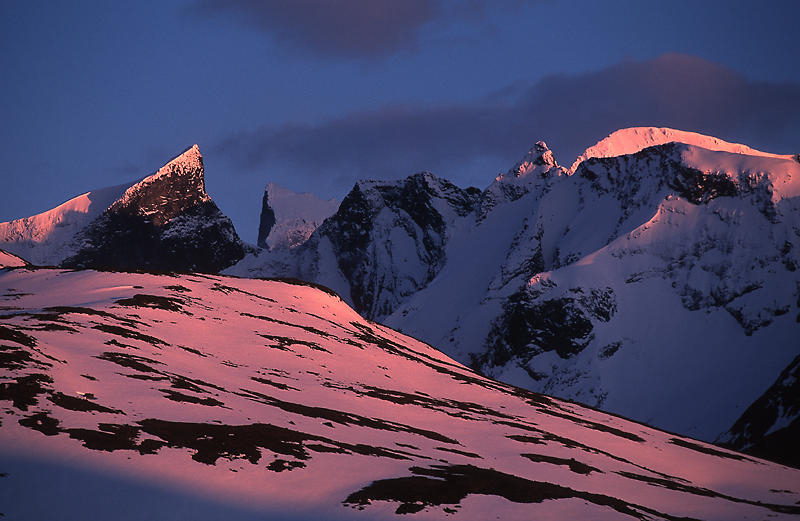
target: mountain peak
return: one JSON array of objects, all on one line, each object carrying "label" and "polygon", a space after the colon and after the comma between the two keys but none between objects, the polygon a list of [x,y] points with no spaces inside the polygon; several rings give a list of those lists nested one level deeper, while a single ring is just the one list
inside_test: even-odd
[{"label": "mountain peak", "polygon": [[203,161],[198,146],[194,145],[167,163],[156,172],[133,185],[99,217],[93,221],[76,236],[77,252],[60,263],[64,266],[84,268],[123,269],[152,269],[168,271],[192,271],[217,272],[244,257],[244,248],[229,218],[224,215],[205,191]]},{"label": "mountain peak", "polygon": [[516,178],[524,177],[537,170],[544,174],[552,168],[558,166],[552,152],[544,141],[539,140],[529,150],[520,162],[518,162],[507,174]]},{"label": "mountain peak", "polygon": [[143,179],[126,190],[122,197],[109,207],[109,211],[140,215],[148,218],[158,225],[164,224],[186,208],[198,205],[211,200],[205,190],[203,158],[196,143],[168,162],[153,174]]},{"label": "mountain peak", "polygon": [[170,165],[180,165],[186,168],[202,168],[202,155],[197,144],[194,144],[186,149],[186,150],[167,163],[160,171]]},{"label": "mountain peak", "polygon": [[787,156],[763,152],[742,144],[728,142],[718,138],[698,133],[662,127],[633,127],[617,130],[587,149],[576,159],[569,171],[574,172],[579,164],[588,158],[595,158],[612,157],[631,154],[638,152],[645,148],[675,142],[696,146],[710,150],[727,152],[755,156],[788,159],[792,156]]}]

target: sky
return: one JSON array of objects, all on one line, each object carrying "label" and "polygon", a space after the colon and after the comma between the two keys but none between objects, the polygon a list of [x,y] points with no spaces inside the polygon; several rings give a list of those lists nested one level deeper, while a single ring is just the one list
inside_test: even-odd
[{"label": "sky", "polygon": [[512,167],[538,139],[546,141],[560,164],[569,166],[578,154],[616,129],[633,126],[665,126],[704,133],[776,153],[800,153],[800,41],[797,37],[800,1],[481,0],[139,0],[132,2],[73,0],[0,0],[0,222],[39,213],[85,191],[133,181],[152,172],[196,142],[204,156],[207,190],[246,242],[255,243],[263,190],[268,182],[341,200],[359,178],[398,179],[426,169],[461,186],[487,187],[498,173]]}]

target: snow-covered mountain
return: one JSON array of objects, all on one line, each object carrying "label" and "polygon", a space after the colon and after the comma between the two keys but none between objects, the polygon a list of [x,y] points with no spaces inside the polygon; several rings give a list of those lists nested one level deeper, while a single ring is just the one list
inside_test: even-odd
[{"label": "snow-covered mountain", "polygon": [[228,271],[238,275],[293,276],[334,287],[360,313],[435,345],[457,360],[505,382],[575,400],[677,432],[712,440],[728,430],[800,352],[800,163],[797,156],[771,154],[699,134],[655,127],[619,130],[585,152],[570,170],[559,166],[547,146],[541,141],[516,165],[484,190],[462,189],[429,174],[418,174],[400,182],[363,182],[356,185],[337,211],[300,246],[286,254],[249,256]]},{"label": "snow-covered mountain", "polygon": [[571,171],[575,171],[580,163],[587,159],[613,157],[632,154],[649,147],[675,142],[691,144],[708,150],[729,152],[751,156],[769,157],[784,159],[791,159],[791,156],[782,155],[763,152],[742,144],[727,142],[718,138],[697,133],[678,130],[669,128],[647,127],[633,127],[616,131],[586,150],[574,161]]},{"label": "snow-covered mountain", "polygon": [[244,248],[230,220],[222,214],[205,190],[203,161],[198,146],[194,145],[152,174],[135,183],[98,190],[81,195],[49,211],[30,217],[0,224],[0,246],[38,265],[56,265],[118,269],[141,269],[215,272],[236,262],[244,256]]},{"label": "snow-covered mountain", "polygon": [[338,207],[337,211],[315,230],[306,242],[290,251],[282,250],[261,251],[248,256],[224,273],[245,276],[282,276],[314,281],[325,280],[325,285],[346,296],[359,312],[368,317],[381,317],[389,314],[407,297],[417,292],[434,278],[444,264],[445,247],[456,226],[474,210],[479,191],[462,189],[425,171],[396,182],[368,180],[358,182]]},{"label": "snow-covered mountain", "polygon": [[793,519],[800,515],[800,471],[675,435],[575,404],[499,383],[473,372],[428,345],[362,318],[331,291],[297,282],[241,279],[210,275],[163,275],[17,267],[0,269],[0,410],[0,511],[10,519],[82,519],[95,516],[119,519],[386,519],[400,516],[424,519],[613,519],[668,520]]},{"label": "snow-covered mountain", "polygon": [[296,193],[273,183],[269,183],[264,191],[257,243],[259,247],[271,249],[291,249],[304,243],[315,229],[327,218],[335,213],[339,204],[337,199],[323,200],[310,193]]},{"label": "snow-covered mountain", "polygon": [[0,245],[8,251],[12,251],[35,265],[57,265],[67,257],[75,253],[77,247],[74,243],[75,236],[100,215],[129,188],[131,184],[126,184],[97,190],[77,196],[50,210],[36,215],[8,222],[0,223]]}]

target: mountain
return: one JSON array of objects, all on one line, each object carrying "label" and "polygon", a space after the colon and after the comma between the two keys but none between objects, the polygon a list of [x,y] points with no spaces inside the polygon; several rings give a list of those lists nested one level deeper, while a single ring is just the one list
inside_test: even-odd
[{"label": "mountain", "polygon": [[684,131],[668,128],[646,127],[634,127],[619,130],[614,132],[588,149],[576,159],[571,169],[574,173],[580,163],[591,158],[604,158],[632,154],[652,146],[662,145],[673,142],[691,144],[708,150],[728,152],[745,155],[786,159],[791,159],[791,156],[768,153],[757,150],[742,144],[727,142],[718,138],[697,133]]},{"label": "mountain", "polygon": [[296,281],[241,279],[216,275],[125,273],[19,267],[0,269],[0,409],[0,511],[11,519],[91,518],[138,519],[389,519],[401,515],[423,519],[609,519],[667,520],[794,519],[800,514],[800,471],[662,431],[577,404],[526,391],[477,374],[428,345],[363,318],[329,290]]},{"label": "mountain", "polygon": [[759,456],[775,460],[782,459],[786,463],[795,467],[800,467],[800,452],[797,447],[796,440],[800,439],[800,354],[781,372],[776,382],[746,410],[729,431],[720,436],[716,442],[728,447],[746,451]]},{"label": "mountain", "polygon": [[7,250],[11,251],[36,265],[57,265],[67,257],[74,254],[77,248],[74,242],[75,235],[97,218],[115,201],[121,197],[131,184],[127,184],[97,190],[80,195],[48,211],[33,216],[2,223],[0,223],[0,245]]},{"label": "mountain", "polygon": [[325,285],[346,296],[359,312],[370,318],[389,315],[406,296],[415,293],[433,279],[443,265],[445,246],[458,223],[473,210],[479,191],[462,189],[426,171],[395,182],[368,180],[358,182],[338,207],[337,211],[313,232],[307,241],[290,251],[264,251],[248,256],[224,273],[242,276],[271,276],[290,277],[314,281],[325,280]]},{"label": "mountain", "polygon": [[301,245],[288,254],[251,256],[227,271],[239,275],[299,277],[332,287],[361,314],[437,346],[453,358],[499,380],[529,389],[579,401],[662,428],[712,441],[731,426],[798,354],[800,303],[800,163],[797,156],[771,154],[698,134],[659,127],[619,130],[586,151],[571,169],[560,167],[544,142],[537,143],[521,161],[483,190],[459,188],[428,173],[395,182],[372,181],[357,184],[333,215]]},{"label": "mountain", "polygon": [[223,215],[205,191],[203,160],[198,147],[194,145],[152,174],[133,184],[117,186],[83,194],[47,212],[35,216],[0,224],[0,246],[40,265],[57,265],[111,269],[215,272],[236,262],[244,256],[245,250],[229,218]]},{"label": "mountain", "polygon": [[264,192],[257,243],[259,247],[273,249],[291,249],[305,242],[316,228],[327,218],[334,214],[339,204],[337,199],[323,200],[310,193],[295,193],[274,183],[269,183]]}]

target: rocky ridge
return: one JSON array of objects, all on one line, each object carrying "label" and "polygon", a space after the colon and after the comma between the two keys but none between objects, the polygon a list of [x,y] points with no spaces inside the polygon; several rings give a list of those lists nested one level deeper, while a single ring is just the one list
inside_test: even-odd
[{"label": "rocky ridge", "polygon": [[[570,398],[673,430],[712,440],[731,426],[797,354],[798,280],[800,165],[794,156],[770,154],[707,136],[668,129],[637,128],[618,131],[588,150],[570,171],[560,166],[544,143],[539,141],[523,159],[483,191],[453,187],[417,192],[405,187],[421,186],[417,175],[400,182],[359,182],[335,213],[289,256],[254,255],[229,270],[239,275],[296,276],[328,285],[344,296],[359,312],[426,341],[488,375],[527,388]],[[414,193],[419,205],[392,194]],[[692,396],[705,395],[708,403],[692,403]],[[734,390],[725,381],[744,381]]]}]

